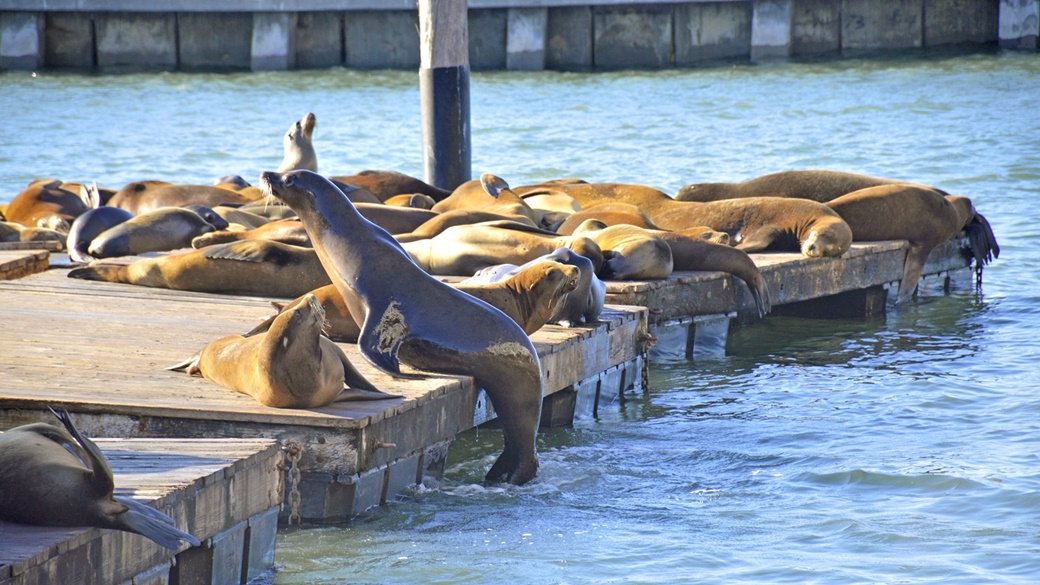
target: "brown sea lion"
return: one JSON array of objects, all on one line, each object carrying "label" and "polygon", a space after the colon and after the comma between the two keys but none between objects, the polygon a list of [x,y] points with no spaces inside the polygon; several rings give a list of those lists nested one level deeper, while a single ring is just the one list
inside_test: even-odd
[{"label": "brown sea lion", "polygon": [[424,223],[438,216],[437,212],[425,209],[390,206],[379,203],[375,204],[369,203],[356,203],[352,202],[360,214],[364,217],[392,234],[402,234],[411,232]]},{"label": "brown sea lion", "polygon": [[506,215],[517,215],[526,217],[536,224],[540,226],[540,214],[536,213],[521,197],[512,191],[503,179],[490,173],[485,173],[477,180],[467,181],[455,189],[449,197],[437,203],[431,210],[440,213],[455,210],[486,211]]},{"label": "brown sea lion", "polygon": [[334,182],[339,182],[360,187],[374,194],[382,201],[401,194],[423,194],[431,197],[436,201],[441,201],[450,195],[451,191],[436,187],[421,180],[399,172],[387,170],[365,170],[353,175],[329,177]]},{"label": "brown sea lion", "polygon": [[67,232],[74,219],[92,208],[81,196],[78,192],[73,192],[54,185],[53,181],[41,184],[31,185],[14,197],[4,210],[6,221],[18,223],[28,227],[42,227]]},{"label": "brown sea lion", "polygon": [[598,245],[603,254],[604,262],[597,275],[604,280],[653,280],[666,278],[673,271],[673,260],[669,244],[653,232],[640,227],[624,224],[608,226],[596,220],[587,220],[576,229],[573,235],[589,237]]},{"label": "brown sea lion", "polygon": [[[577,288],[581,274],[578,268],[548,261],[531,266],[507,279],[493,283],[448,283],[455,288],[480,299],[502,311],[520,325],[529,336],[549,321],[560,300]],[[360,329],[335,286],[331,285],[311,291],[324,308],[326,322],[325,333],[331,340],[356,343],[360,334]],[[267,331],[275,317],[271,317],[246,335]],[[283,306],[273,303],[278,311],[284,310]]]},{"label": "brown sea lion", "polygon": [[269,218],[238,208],[234,208],[222,206],[218,206],[212,209],[218,215],[222,218],[229,224],[237,224],[247,229],[254,229],[271,222]]},{"label": "brown sea lion", "polygon": [[0,221],[0,242],[42,242],[46,241],[57,242],[64,245],[66,240],[66,235],[62,232],[48,228],[32,227],[28,227],[18,223],[12,222]]},{"label": "brown sea lion", "polygon": [[469,276],[486,267],[506,263],[519,265],[563,247],[567,247],[591,259],[597,272],[603,265],[603,255],[598,245],[589,238],[582,236],[563,236],[516,222],[498,221],[469,225],[461,225],[450,227],[434,237],[401,244],[416,264],[431,274]]},{"label": "brown sea lion", "polygon": [[67,412],[55,413],[65,428],[45,423],[34,423],[16,427],[0,434],[0,520],[22,524],[52,526],[87,526],[126,531],[142,535],[167,549],[180,550],[185,542],[191,546],[200,546],[200,541],[192,535],[177,529],[169,516],[130,497],[114,495],[114,478],[106,459],[97,446],[77,430]]},{"label": "brown sea lion", "polygon": [[270,241],[247,240],[211,246],[194,251],[138,260],[126,265],[99,263],[71,270],[67,276],[71,278],[125,283],[151,287],[193,291],[293,298],[330,283],[329,278],[313,250]]},{"label": "brown sea lion", "polygon": [[316,127],[316,116],[312,113],[308,113],[304,117],[292,124],[283,136],[283,148],[284,152],[283,159],[278,169],[281,172],[298,169],[304,169],[317,172],[318,168],[317,159],[312,140],[314,131]]},{"label": "brown sea lion", "polygon": [[536,475],[538,464],[535,441],[542,403],[542,374],[538,355],[528,336],[512,319],[490,305],[434,279],[414,264],[392,235],[365,219],[333,184],[316,173],[296,171],[284,174],[262,173],[261,182],[297,211],[311,238],[319,257],[361,328],[358,346],[362,354],[381,370],[400,377],[402,362],[420,370],[472,376],[478,386],[485,389],[504,430],[504,449],[485,477],[492,482],[505,479],[514,484],[524,484]]},{"label": "brown sea lion", "polygon": [[431,238],[441,233],[450,227],[458,225],[469,225],[493,221],[514,221],[535,228],[536,224],[524,215],[505,215],[488,211],[458,209],[439,213],[410,232],[402,234],[394,234],[396,239],[402,243]]},{"label": "brown sea lion", "polygon": [[192,204],[199,204],[214,208],[222,204],[242,205],[255,201],[252,197],[242,192],[205,185],[173,184],[160,181],[138,181],[126,185],[113,196],[108,205],[121,208],[137,215],[162,207],[182,207]]},{"label": "brown sea lion", "polygon": [[337,345],[322,334],[325,312],[315,296],[307,294],[290,305],[274,319],[266,333],[250,336],[230,335],[211,342],[195,356],[168,369],[185,371],[190,375],[198,375],[231,389],[251,396],[263,405],[279,408],[317,408],[337,401],[400,398],[380,391],[360,374]]},{"label": "brown sea lion", "polygon": [[925,263],[932,249],[939,244],[953,238],[957,233],[971,225],[976,213],[969,198],[957,196],[947,196],[939,190],[913,184],[888,184],[859,190],[831,201],[827,205],[841,216],[850,226],[855,241],[907,240],[910,244],[895,302],[900,303],[911,298],[917,287]]},{"label": "brown sea lion", "polygon": [[418,193],[413,194],[403,194],[390,197],[383,201],[384,204],[394,206],[407,207],[423,209],[432,209],[436,202],[433,198],[428,195]]},{"label": "brown sea lion", "polygon": [[191,242],[192,247],[198,249],[213,245],[243,240],[260,240],[273,241],[300,247],[311,247],[310,239],[300,221],[295,216],[287,219],[271,221],[254,229],[241,231],[223,230],[203,234],[194,238]]},{"label": "brown sea lion", "polygon": [[175,207],[166,207],[144,213],[119,223],[95,236],[87,248],[87,254],[94,258],[105,258],[134,255],[156,251],[167,251],[190,246],[192,239],[199,235],[214,231],[214,226],[192,210]]},{"label": "brown sea lion", "polygon": [[677,231],[696,226],[704,226],[729,234],[733,245],[749,253],[767,250],[799,250],[807,257],[839,256],[848,250],[852,240],[851,231],[842,218],[821,203],[809,200],[762,197],[724,200],[704,203],[678,202],[659,190],[643,185],[607,183],[573,185],[565,187],[567,193],[573,196],[586,208],[603,201],[618,201],[635,205],[647,214],[660,228]]},{"label": "brown sea lion", "polygon": [[789,170],[766,175],[738,183],[697,183],[684,186],[675,195],[675,200],[703,202],[725,199],[753,197],[779,197],[808,199],[820,202],[827,202],[844,195],[861,189],[880,185],[910,182],[839,171],[827,170]]}]

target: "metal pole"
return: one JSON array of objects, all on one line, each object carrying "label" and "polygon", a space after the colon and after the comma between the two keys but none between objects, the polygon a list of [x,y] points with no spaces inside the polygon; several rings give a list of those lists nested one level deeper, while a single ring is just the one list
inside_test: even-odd
[{"label": "metal pole", "polygon": [[420,84],[424,178],[426,182],[441,188],[450,190],[471,179],[467,0],[419,0],[420,60]]}]

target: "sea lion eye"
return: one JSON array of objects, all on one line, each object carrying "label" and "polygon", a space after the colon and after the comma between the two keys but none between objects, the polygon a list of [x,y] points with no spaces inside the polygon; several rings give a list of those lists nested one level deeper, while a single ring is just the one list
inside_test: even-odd
[{"label": "sea lion eye", "polygon": [[287,186],[293,186],[295,183],[295,177],[291,175],[286,175],[284,178],[284,184]]}]

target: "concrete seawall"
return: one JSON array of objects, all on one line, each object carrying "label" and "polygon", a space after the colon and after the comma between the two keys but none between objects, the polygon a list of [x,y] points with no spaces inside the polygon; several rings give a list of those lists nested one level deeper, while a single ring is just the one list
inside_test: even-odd
[{"label": "concrete seawall", "polygon": [[[955,45],[988,45],[1035,52],[1040,28],[1040,0],[742,0],[667,2],[639,0],[469,0],[469,57],[472,70],[567,70],[656,69],[702,65],[721,60],[758,60],[824,55],[847,56]],[[129,0],[0,0],[0,69],[65,69],[108,72],[151,70],[281,70],[343,66],[354,69],[419,69],[418,13],[415,0],[257,0],[225,1],[176,0],[166,3],[145,3]]]}]

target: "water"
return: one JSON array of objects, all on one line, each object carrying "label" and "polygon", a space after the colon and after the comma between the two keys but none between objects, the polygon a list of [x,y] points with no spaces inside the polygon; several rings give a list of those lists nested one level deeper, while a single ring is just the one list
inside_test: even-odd
[{"label": "water", "polygon": [[[347,526],[289,531],[278,535],[278,570],[266,583],[805,583],[1030,583],[1040,575],[1040,404],[1037,392],[1040,247],[1040,57],[1003,53],[743,66],[682,71],[598,74],[502,73],[473,75],[472,86],[473,172],[493,171],[514,184],[561,176],[649,183],[669,191],[693,181],[739,180],[789,168],[831,168],[927,182],[971,197],[993,225],[1003,249],[978,295],[967,282],[947,295],[930,295],[875,322],[771,318],[732,334],[725,358],[653,364],[650,395],[600,410],[600,418],[538,435],[542,466],[538,480],[524,487],[481,486],[480,479],[500,447],[500,431],[464,432],[452,448],[443,485],[419,489]],[[418,93],[415,73],[329,71],[228,75],[149,74],[117,77],[0,73],[0,107],[7,131],[0,145],[0,201],[7,201],[34,177],[52,176],[116,187],[132,180],[155,178],[204,183],[232,171],[252,179],[281,161],[280,133],[308,110],[319,117],[315,143],[322,172],[342,175],[366,168],[391,168],[421,176]]]}]

